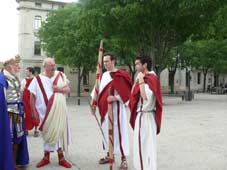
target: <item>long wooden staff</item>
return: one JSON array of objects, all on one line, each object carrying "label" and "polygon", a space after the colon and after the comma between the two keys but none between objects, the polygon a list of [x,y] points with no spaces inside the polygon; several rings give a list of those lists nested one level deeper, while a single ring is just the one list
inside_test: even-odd
[{"label": "long wooden staff", "polygon": [[[114,147],[114,142],[113,127],[113,120],[114,122],[113,115],[113,106],[112,102],[110,103],[108,103],[108,122],[109,138],[109,169],[111,170],[113,169],[114,153],[113,155]],[[109,92],[109,97],[111,94],[112,96],[114,92],[112,87],[111,89],[110,87]]]},{"label": "long wooden staff", "polygon": [[99,88],[100,80],[102,72],[102,64],[103,48],[103,40],[101,40],[99,50],[99,52],[97,64],[96,77],[95,88],[95,92],[93,100],[94,105],[95,104],[97,104],[98,98]]},{"label": "long wooden staff", "polygon": [[[92,98],[92,102],[90,102],[90,107],[96,107],[97,105],[99,91],[99,87],[100,81],[102,70],[102,63],[103,47],[103,40],[101,40],[100,43],[99,52],[97,64],[96,77],[96,79],[94,89],[95,90],[94,95]],[[95,116],[96,120],[97,120],[97,117],[95,113],[93,115]],[[97,122],[99,126],[100,126],[99,122],[97,121]],[[103,135],[103,131],[101,131],[102,133]],[[105,141],[105,138],[104,139]]]},{"label": "long wooden staff", "polygon": [[[96,106],[97,105],[99,90],[100,81],[102,72],[102,64],[103,48],[103,40],[101,40],[100,43],[99,52],[97,64],[96,76],[95,87],[95,91],[92,103],[91,108],[93,104],[94,105]],[[95,113],[94,116],[99,127],[103,137],[104,140],[107,144],[107,140],[106,139],[103,131],[96,115]]]}]

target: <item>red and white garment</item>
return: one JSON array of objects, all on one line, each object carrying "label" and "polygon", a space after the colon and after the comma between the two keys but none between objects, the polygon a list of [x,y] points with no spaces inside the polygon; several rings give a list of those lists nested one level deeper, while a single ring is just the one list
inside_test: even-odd
[{"label": "red and white garment", "polygon": [[147,84],[145,84],[145,92],[147,97],[147,101],[142,101],[142,98],[139,99],[138,108],[137,112],[138,112],[136,119],[134,130],[134,138],[133,153],[133,157],[134,167],[139,170],[157,170],[157,164],[156,166],[157,158],[157,149],[156,140],[157,126],[155,120],[155,111],[154,113],[156,99],[153,93],[149,88]]},{"label": "red and white garment", "polygon": [[[33,79],[28,89],[29,89],[30,92],[34,94],[36,98],[36,102],[35,105],[40,117],[41,121],[41,126],[42,124],[45,128],[44,120],[48,122],[48,116],[46,119],[47,109],[48,108],[44,98],[44,94],[36,77],[36,78]],[[66,142],[65,144],[61,138],[54,144],[52,142],[51,144],[44,140],[44,150],[47,151],[55,151],[62,147],[63,151],[65,147],[65,145],[68,145],[72,143],[71,138],[71,133],[69,127],[67,112],[67,111],[63,114],[66,114],[66,130],[64,133],[63,137],[66,138]],[[53,77],[49,78],[47,76],[40,74],[39,77],[43,86],[48,102],[50,101],[52,95],[52,98],[54,93],[53,90],[53,84],[59,74],[58,75],[59,71],[55,71],[55,73]],[[63,94],[59,94],[57,95],[61,95],[65,102],[62,104],[66,105],[66,100],[64,95]],[[63,73],[61,73],[63,76],[64,81],[68,81],[66,77]],[[55,135],[54,133],[58,133],[53,131],[53,135]],[[65,105],[64,108],[66,108]]]},{"label": "red and white garment", "polygon": [[[114,149],[114,154],[117,155],[128,156],[129,154],[129,149],[128,128],[127,115],[125,102],[126,103],[128,101],[130,93],[131,87],[131,80],[130,76],[127,71],[119,70],[116,72],[110,72],[108,71],[103,74],[100,83],[99,87],[98,104],[101,120],[101,125],[105,136],[106,142],[103,138],[103,146],[105,151],[108,151],[108,138],[109,140],[108,133],[108,117],[107,108],[108,102],[107,104],[108,91],[110,87],[114,89],[114,95],[117,99],[117,101],[113,103],[113,119]],[[94,93],[94,90],[92,95],[91,93],[91,97]]]}]

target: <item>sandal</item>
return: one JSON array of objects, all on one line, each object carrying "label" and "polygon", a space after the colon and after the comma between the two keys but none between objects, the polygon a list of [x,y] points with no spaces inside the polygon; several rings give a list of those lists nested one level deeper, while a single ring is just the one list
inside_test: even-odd
[{"label": "sandal", "polygon": [[37,131],[34,131],[34,135],[32,136],[36,137],[39,137],[39,131],[35,130]]},{"label": "sandal", "polygon": [[119,170],[127,170],[128,169],[128,165],[126,160],[122,160],[122,161],[120,165]]},{"label": "sandal", "polygon": [[109,163],[109,157],[107,156],[103,158],[102,157],[99,161],[99,164],[105,164]]},{"label": "sandal", "polygon": [[14,170],[21,170],[21,167],[17,165],[15,165]]}]

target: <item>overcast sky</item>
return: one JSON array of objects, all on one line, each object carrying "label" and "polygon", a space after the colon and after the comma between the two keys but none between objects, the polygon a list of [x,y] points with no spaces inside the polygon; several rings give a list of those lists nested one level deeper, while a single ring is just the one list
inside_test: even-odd
[{"label": "overcast sky", "polygon": [[[15,56],[18,52],[18,10],[17,12],[18,3],[15,1],[17,0],[1,0],[0,11],[0,19],[1,23],[0,30],[0,61],[5,61],[5,60]],[[54,1],[69,2],[74,2],[78,0],[56,0]]]}]

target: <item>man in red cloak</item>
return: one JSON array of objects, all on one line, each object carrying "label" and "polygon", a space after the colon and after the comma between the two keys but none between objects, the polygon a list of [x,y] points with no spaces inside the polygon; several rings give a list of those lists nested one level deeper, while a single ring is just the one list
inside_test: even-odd
[{"label": "man in red cloak", "polygon": [[[30,91],[28,89],[29,86],[34,77],[34,68],[30,67],[27,67],[25,71],[26,77],[26,78],[22,80],[21,84],[23,93],[22,94],[22,98],[24,103],[25,117],[25,127],[28,134],[28,131],[33,129],[35,126],[34,137],[38,137],[39,135],[39,131],[37,129],[38,126],[40,121],[38,120],[40,119],[33,119],[30,104]],[[37,116],[38,118],[38,115]]]},{"label": "man in red cloak", "polygon": [[157,150],[156,141],[156,134],[159,134],[161,125],[162,113],[162,99],[161,92],[160,83],[158,78],[154,72],[150,72],[151,64],[151,58],[144,56],[138,56],[135,61],[136,70],[138,74],[134,85],[132,91],[132,96],[131,94],[129,105],[131,113],[130,122],[131,125],[134,130],[134,141],[133,152],[134,150],[133,160],[135,169],[140,170],[153,170],[157,169],[157,158],[156,154]]},{"label": "man in red cloak", "polygon": [[[103,130],[105,138],[103,142],[104,151],[108,149],[108,141],[105,140],[110,138],[107,136],[109,135],[108,130],[108,115],[107,111],[108,107],[108,103],[112,103],[113,107],[113,136],[114,140],[113,143],[114,151],[113,151],[115,155],[121,155],[121,161],[120,169],[124,170],[128,168],[127,162],[125,157],[129,155],[129,146],[127,122],[127,117],[126,108],[125,104],[129,99],[131,88],[131,78],[128,72],[124,70],[120,70],[115,68],[115,64],[116,60],[114,53],[105,53],[103,60],[104,65],[107,70],[102,76],[101,79],[98,91],[98,101],[95,101],[94,96],[95,91],[91,94],[93,101],[92,99],[91,107],[93,114],[95,114],[96,108],[96,103],[100,113],[102,130]],[[109,158],[108,153],[106,157],[100,159],[99,163],[102,164],[109,163]],[[113,94],[109,94],[110,89],[112,88]]]}]

